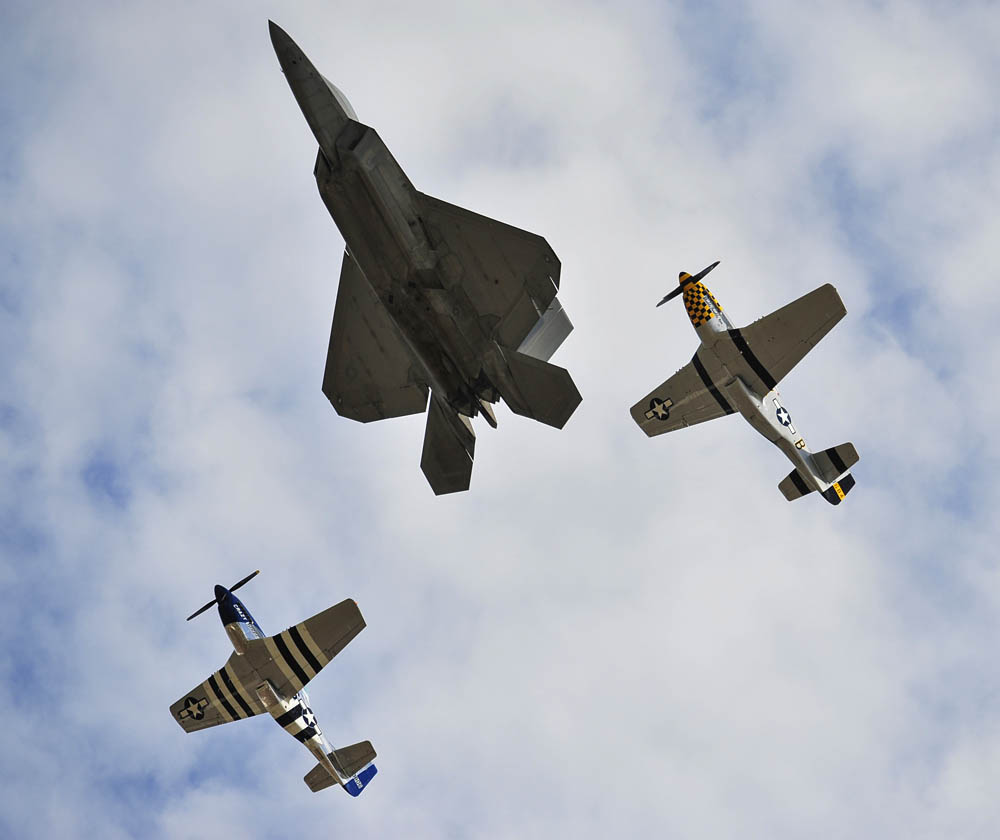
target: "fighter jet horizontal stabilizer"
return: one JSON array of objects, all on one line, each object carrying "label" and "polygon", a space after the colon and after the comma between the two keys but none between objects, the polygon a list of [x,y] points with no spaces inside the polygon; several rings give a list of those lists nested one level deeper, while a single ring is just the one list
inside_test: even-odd
[{"label": "fighter jet horizontal stabilizer", "polygon": [[518,351],[500,347],[498,352],[489,354],[484,360],[484,367],[487,375],[510,409],[515,413],[561,429],[583,399],[567,370]]},{"label": "fighter jet horizontal stabilizer", "polygon": [[428,408],[428,414],[420,467],[436,495],[465,491],[470,487],[475,445],[475,434],[470,420],[445,404],[433,393]]}]

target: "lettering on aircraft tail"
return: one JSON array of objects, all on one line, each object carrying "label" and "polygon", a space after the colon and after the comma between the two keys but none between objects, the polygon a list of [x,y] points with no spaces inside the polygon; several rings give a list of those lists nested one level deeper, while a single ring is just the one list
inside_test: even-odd
[{"label": "lettering on aircraft tail", "polygon": [[646,419],[651,420],[655,418],[665,422],[669,417],[669,410],[673,403],[671,399],[662,400],[658,397],[654,397],[650,402],[650,406],[649,410],[645,412]]}]

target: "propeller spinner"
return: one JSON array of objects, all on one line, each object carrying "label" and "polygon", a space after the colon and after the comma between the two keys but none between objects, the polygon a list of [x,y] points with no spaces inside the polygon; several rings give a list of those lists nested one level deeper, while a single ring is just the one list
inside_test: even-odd
[{"label": "propeller spinner", "polygon": [[679,285],[659,301],[656,305],[657,307],[679,295],[689,286],[699,282],[721,262],[717,261],[693,276],[689,275],[685,272],[680,272],[679,277]]},{"label": "propeller spinner", "polygon": [[[233,592],[248,582],[253,578],[260,573],[260,570],[256,570],[229,588],[228,592]],[[218,597],[217,597],[200,608],[186,619],[188,621],[196,617],[217,604],[218,602]]]}]

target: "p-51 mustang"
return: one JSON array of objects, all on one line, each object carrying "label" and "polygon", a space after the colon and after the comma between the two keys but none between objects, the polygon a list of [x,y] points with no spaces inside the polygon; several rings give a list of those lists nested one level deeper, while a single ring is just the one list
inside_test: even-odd
[{"label": "p-51 mustang", "polygon": [[217,584],[214,599],[190,616],[188,621],[217,604],[220,617],[235,650],[223,668],[215,672],[170,707],[171,714],[187,733],[269,712],[279,725],[307,747],[320,762],[303,778],[314,793],[338,782],[352,796],[358,796],[376,774],[375,752],[369,740],[339,749],[332,748],[321,731],[311,708],[304,686],[366,626],[355,601],[348,599],[274,636],[265,636],[257,623],[233,592],[258,574],[259,569],[228,589]]},{"label": "p-51 mustang", "polygon": [[846,315],[846,309],[834,286],[826,284],[742,329],[734,328],[718,302],[701,280],[720,263],[716,262],[694,276],[681,271],[678,287],[663,298],[656,306],[682,294],[687,313],[702,343],[690,362],[631,408],[632,417],[648,436],[654,436],[739,411],[756,430],[778,447],[796,467],[779,484],[779,490],[790,501],[817,490],[830,504],[839,504],[856,482],[847,470],[860,459],[852,443],[846,443],[818,452],[811,452],[781,401],[775,385]]}]

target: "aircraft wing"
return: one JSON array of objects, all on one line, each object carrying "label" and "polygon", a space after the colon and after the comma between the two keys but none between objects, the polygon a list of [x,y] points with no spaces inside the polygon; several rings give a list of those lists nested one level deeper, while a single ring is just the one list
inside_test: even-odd
[{"label": "aircraft wing", "polygon": [[654,436],[733,413],[733,409],[708,374],[696,353],[691,361],[632,407],[630,411],[632,417],[648,436]]},{"label": "aircraft wing", "polygon": [[432,245],[445,267],[460,273],[462,287],[479,316],[493,319],[498,342],[503,346],[514,349],[518,348],[550,306],[558,290],[561,266],[559,259],[543,237],[506,224],[424,194],[417,193],[421,218]]},{"label": "aircraft wing", "polygon": [[366,625],[357,605],[351,598],[346,600],[276,635],[249,641],[247,652],[239,659],[246,659],[260,677],[269,680],[279,693],[288,698],[298,692],[354,638]]},{"label": "aircraft wing", "polygon": [[322,389],[339,415],[365,422],[425,412],[428,386],[417,378],[409,351],[380,301],[352,257],[345,250],[335,309]]},{"label": "aircraft wing", "polygon": [[[825,284],[742,329],[732,331],[735,346],[769,391],[833,328],[846,313],[846,309],[834,286]],[[739,347],[739,335],[745,343],[745,347]]]},{"label": "aircraft wing", "polygon": [[262,682],[245,658],[234,653],[223,667],[171,705],[170,710],[172,715],[185,731],[190,732],[253,716],[266,711],[253,689]]}]

